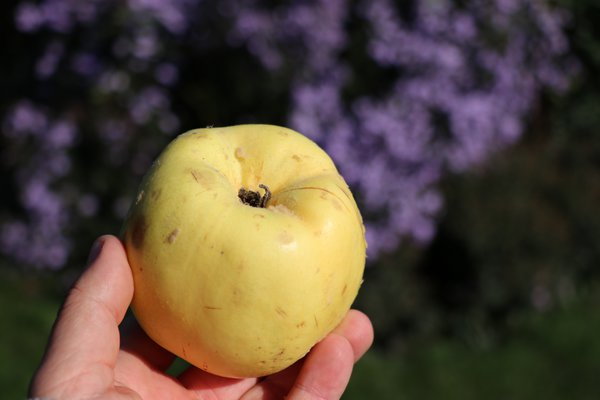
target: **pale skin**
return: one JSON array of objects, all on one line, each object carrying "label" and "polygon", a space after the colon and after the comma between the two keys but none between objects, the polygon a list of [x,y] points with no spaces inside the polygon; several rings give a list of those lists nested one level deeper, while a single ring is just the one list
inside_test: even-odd
[{"label": "pale skin", "polygon": [[137,325],[119,329],[133,296],[133,281],[123,246],[115,236],[102,236],[93,247],[90,256],[89,266],[71,290],[56,320],[43,360],[31,383],[29,396],[58,400],[81,399],[195,399],[218,400],[241,399],[245,400],[274,399],[306,400],[311,399],[339,399],[347,386],[355,362],[367,351],[373,340],[373,330],[369,319],[359,311],[351,310],[335,330],[315,346],[305,358],[282,372],[260,379],[234,379],[215,376],[194,367],[189,368],[177,377],[171,377],[164,372],[173,361],[174,356],[154,343]]}]

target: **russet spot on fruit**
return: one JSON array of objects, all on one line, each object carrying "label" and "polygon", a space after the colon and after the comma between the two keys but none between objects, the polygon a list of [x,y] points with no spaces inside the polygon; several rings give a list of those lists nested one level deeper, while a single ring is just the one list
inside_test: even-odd
[{"label": "russet spot on fruit", "polygon": [[180,135],[165,149],[145,176],[123,227],[122,236],[132,270],[135,288],[132,309],[142,328],[158,344],[196,366],[215,374],[230,377],[258,377],[280,371],[304,356],[310,348],[338,325],[354,301],[362,281],[366,247],[362,219],[349,188],[326,153],[306,137],[286,128],[268,125],[241,125],[231,127],[198,129]]}]

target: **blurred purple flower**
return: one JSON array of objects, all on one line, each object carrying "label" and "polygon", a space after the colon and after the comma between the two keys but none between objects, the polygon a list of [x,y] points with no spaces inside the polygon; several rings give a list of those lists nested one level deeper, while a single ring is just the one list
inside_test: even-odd
[{"label": "blurred purple flower", "polygon": [[99,207],[99,202],[98,197],[94,195],[89,193],[85,193],[80,196],[77,206],[79,211],[79,214],[85,217],[90,217],[94,216],[97,212]]},{"label": "blurred purple flower", "polygon": [[181,34],[194,22],[188,13],[188,9],[202,0],[174,0],[170,1],[156,0],[128,0],[127,4],[132,13],[146,14],[153,19],[159,22],[165,28],[173,34]]},{"label": "blurred purple flower", "polygon": [[59,41],[51,41],[47,46],[44,52],[38,61],[36,65],[36,73],[37,77],[42,79],[46,79],[52,76],[56,70],[57,66],[64,54],[65,48],[63,43]]},{"label": "blurred purple flower", "polygon": [[131,79],[129,74],[123,71],[117,70],[113,70],[109,69],[102,72],[98,78],[97,82],[99,90],[104,93],[108,94],[112,92],[118,92],[122,93],[126,91],[130,88]]},{"label": "blurred purple flower", "polygon": [[[230,28],[223,40],[235,47],[243,46],[272,73],[290,77],[289,125],[319,142],[330,153],[356,193],[365,214],[370,259],[395,248],[404,237],[426,244],[436,233],[436,218],[444,204],[436,184],[446,171],[461,171],[485,161],[491,153],[520,139],[524,122],[541,88],[566,89],[574,72],[573,63],[564,55],[570,50],[562,30],[569,16],[540,0],[492,0],[464,2],[445,0],[415,2],[412,16],[400,15],[399,8],[392,0],[309,0],[274,4],[265,0],[221,0],[212,4]],[[75,171],[71,164],[83,125],[102,147],[106,169],[126,167],[138,174],[145,169],[158,149],[147,131],[173,134],[180,126],[170,101],[185,71],[173,49],[174,42],[202,52],[210,38],[197,42],[198,37],[218,38],[209,46],[220,46],[218,34],[198,21],[208,0],[141,0],[113,1],[41,0],[19,2],[14,15],[15,28],[24,33],[51,32],[32,72],[47,83],[66,59],[72,79],[85,79],[89,91],[82,96],[94,106],[82,106],[79,97],[70,104],[54,104],[51,97],[44,105],[25,99],[15,101],[2,118],[2,134],[18,152],[29,155],[20,160],[15,178],[18,182],[18,198],[27,215],[22,218],[7,216],[0,221],[0,250],[18,260],[41,267],[57,268],[65,263],[72,245],[73,215],[92,217],[98,213],[98,193],[64,184]],[[76,28],[92,39],[106,24],[105,18],[112,18],[111,37],[104,43],[89,41],[77,48],[69,48],[65,39]],[[127,210],[130,193],[113,193],[112,211],[120,219]],[[361,61],[380,69],[383,75],[362,76]],[[364,79],[379,81],[374,89]],[[362,54],[363,60],[355,60],[356,54]]]},{"label": "blurred purple flower", "polygon": [[104,2],[97,0],[80,1],[76,0],[43,0],[35,3],[30,1],[23,1],[17,6],[15,14],[15,21],[17,29],[23,32],[34,32],[44,28],[57,32],[68,33],[77,23],[86,23],[94,19],[97,15],[100,8]]},{"label": "blurred purple flower", "polygon": [[[360,16],[370,34],[366,50],[371,59],[381,67],[398,71],[398,77],[390,81],[384,94],[368,93],[349,100],[343,97],[345,88],[362,79],[353,70],[353,65],[340,56],[349,43],[346,29],[351,7],[345,0],[331,2],[316,0],[269,9],[256,0],[238,8],[233,1],[229,11],[236,23],[231,37],[238,43],[244,43],[268,68],[280,68],[286,62],[298,72],[294,76],[290,122],[293,127],[319,141],[336,161],[342,173],[355,188],[365,210],[370,257],[392,249],[406,236],[420,242],[430,241],[435,232],[435,218],[443,206],[442,198],[435,187],[445,169],[460,171],[483,162],[493,152],[517,140],[523,129],[522,120],[530,110],[540,88],[544,86],[557,90],[566,88],[574,70],[562,61],[568,49],[562,29],[568,17],[561,11],[553,9],[543,2],[530,0],[491,0],[483,2],[466,2],[460,7],[448,0],[415,3],[414,15],[408,19],[399,15],[397,6],[391,0],[365,0],[358,3],[355,14]],[[490,29],[503,40],[497,43],[490,39]]]},{"label": "blurred purple flower", "polygon": [[129,106],[130,111],[133,121],[140,125],[147,123],[152,116],[157,112],[167,109],[170,105],[169,95],[161,88],[156,86],[152,87],[148,87],[142,90],[131,99]]},{"label": "blurred purple flower", "polygon": [[0,232],[0,250],[13,256],[18,261],[40,267],[58,268],[64,265],[71,247],[71,242],[63,233],[68,229],[69,215],[69,206],[62,194],[52,187],[63,177],[70,173],[71,159],[67,153],[76,139],[76,128],[72,122],[66,118],[51,118],[38,106],[27,100],[21,100],[6,114],[3,125],[3,135],[14,140],[14,144],[25,143],[28,136],[35,143],[36,153],[24,160],[15,176],[18,186],[20,203],[27,215],[25,221],[9,217],[2,225]]},{"label": "blurred purple flower", "polygon": [[163,63],[158,65],[155,69],[154,76],[158,82],[165,86],[171,86],[177,82],[179,74],[178,67],[171,63]]},{"label": "blurred purple flower", "polygon": [[24,182],[21,192],[22,203],[28,213],[29,217],[27,221],[23,221],[14,219],[6,221],[0,228],[0,250],[5,253],[11,254],[17,261],[31,265],[40,267],[61,268],[66,261],[72,245],[70,240],[64,236],[64,232],[68,227],[69,220],[67,207],[62,198],[56,193],[52,192],[49,188],[51,181],[47,176],[32,177],[28,182]]},{"label": "blurred purple flower", "polygon": [[4,123],[3,134],[8,137],[14,137],[32,134],[39,134],[47,128],[48,120],[46,114],[36,107],[28,100],[23,100],[16,103],[5,118]]},{"label": "blurred purple flower", "polygon": [[32,32],[37,30],[44,22],[43,16],[41,12],[36,5],[30,2],[22,2],[17,6],[15,18],[16,26],[20,31],[25,32]]},{"label": "blurred purple flower", "polygon": [[251,52],[258,57],[265,67],[272,69],[280,67],[285,57],[278,48],[284,43],[300,49],[294,56],[299,57],[299,61],[308,66],[307,72],[314,70],[321,71],[328,68],[346,43],[346,35],[344,29],[344,22],[347,16],[349,9],[347,0],[316,0],[305,2],[293,2],[289,5],[270,8],[265,6],[261,7],[259,2],[254,1],[244,2],[228,1],[223,6],[224,13],[235,18],[235,24],[230,36],[231,43],[245,43]]},{"label": "blurred purple flower", "polygon": [[74,55],[71,61],[71,67],[73,71],[82,76],[87,77],[94,77],[100,72],[102,67],[99,62],[97,57],[93,54],[82,52]]},{"label": "blurred purple flower", "polygon": [[155,56],[158,50],[157,38],[155,33],[151,31],[145,31],[147,32],[142,32],[136,36],[133,45],[132,52],[135,57],[143,60],[150,59]]}]

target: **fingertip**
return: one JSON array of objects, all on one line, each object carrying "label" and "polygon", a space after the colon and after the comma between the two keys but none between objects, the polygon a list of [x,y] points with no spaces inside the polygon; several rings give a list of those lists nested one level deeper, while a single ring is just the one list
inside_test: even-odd
[{"label": "fingertip", "polygon": [[289,398],[294,400],[307,399],[336,399],[340,398],[348,384],[351,374],[354,362],[354,354],[353,347],[346,337],[336,333],[332,333],[326,337],[312,349],[307,358],[290,393]]},{"label": "fingertip", "polygon": [[100,253],[104,244],[104,240],[101,236],[100,238],[96,239],[91,247],[89,254],[87,259],[86,266],[90,265],[96,260]]},{"label": "fingertip", "polygon": [[330,334],[315,346],[319,357],[322,359],[326,358],[340,366],[348,366],[352,367],[354,360],[353,354],[354,354],[353,346],[347,337],[335,333]]},{"label": "fingertip", "polygon": [[127,258],[126,252],[122,241],[118,237],[109,234],[105,234],[98,237],[92,246],[90,253],[94,252],[96,246],[99,250],[92,262],[96,260],[98,255],[105,252],[105,250],[117,256],[122,257],[126,262]]},{"label": "fingertip", "polygon": [[359,310],[352,309],[348,313],[346,317],[333,332],[346,338],[352,347],[355,362],[363,356],[366,351],[370,348],[374,340],[374,328],[368,316]]},{"label": "fingertip", "polygon": [[105,305],[113,314],[118,324],[123,319],[133,295],[133,278],[124,247],[119,239],[111,235],[103,235],[98,238],[91,247],[88,267],[75,284],[67,302],[79,301],[83,298],[93,299],[97,303]]}]

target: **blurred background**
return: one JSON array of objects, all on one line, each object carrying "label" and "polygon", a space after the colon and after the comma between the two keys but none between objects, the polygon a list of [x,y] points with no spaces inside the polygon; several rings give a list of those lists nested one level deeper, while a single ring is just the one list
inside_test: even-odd
[{"label": "blurred background", "polygon": [[103,233],[117,233],[142,175],[166,143],[187,129],[253,122],[287,125],[314,139],[328,151],[353,189],[365,219],[369,249],[368,266],[356,306],[371,316],[376,332],[375,346],[356,367],[345,399],[597,399],[600,394],[599,286],[600,228],[600,4],[595,0],[312,0],[295,1],[245,0],[88,0],[12,0],[0,4],[0,319],[0,398],[23,398],[64,295],[81,270],[92,241]]}]

